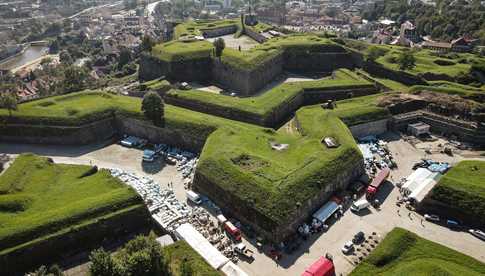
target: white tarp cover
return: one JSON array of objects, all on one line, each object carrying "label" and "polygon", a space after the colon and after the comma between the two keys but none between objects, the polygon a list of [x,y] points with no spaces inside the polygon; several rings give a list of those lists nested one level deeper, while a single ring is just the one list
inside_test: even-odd
[{"label": "white tarp cover", "polygon": [[432,172],[425,168],[419,168],[407,177],[406,181],[403,185],[402,188],[407,191],[412,192],[419,184],[432,175]]},{"label": "white tarp cover", "polygon": [[440,177],[441,177],[441,174],[437,173],[436,173],[432,175],[434,177],[430,177],[423,181],[421,186],[413,191],[409,196],[409,198],[412,198],[419,204],[424,198],[432,189],[437,183],[438,182]]},{"label": "white tarp cover", "polygon": [[198,231],[191,225],[187,223],[180,225],[175,231],[175,234],[180,238],[187,242],[194,250],[206,260],[208,264],[212,266],[214,269],[218,270],[225,264],[230,260],[226,257],[220,252]]},{"label": "white tarp cover", "polygon": [[227,276],[247,276],[249,275],[240,268],[240,267],[233,263],[233,262],[230,261],[224,265],[221,269],[220,271],[224,273]]},{"label": "white tarp cover", "polygon": [[332,201],[329,201],[324,205],[316,212],[313,215],[314,218],[322,222],[324,222],[338,209],[338,205],[336,202]]}]

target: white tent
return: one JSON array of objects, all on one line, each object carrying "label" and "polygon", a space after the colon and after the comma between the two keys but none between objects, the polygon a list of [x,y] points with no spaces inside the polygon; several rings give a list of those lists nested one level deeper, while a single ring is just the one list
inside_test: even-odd
[{"label": "white tent", "polygon": [[233,262],[230,261],[224,265],[221,269],[221,273],[222,272],[227,276],[247,276],[249,275],[240,268],[240,267],[233,263]]},{"label": "white tent", "polygon": [[324,205],[316,212],[313,215],[314,218],[322,222],[325,222],[337,209],[338,211],[338,205],[336,202],[332,201],[329,201]]},{"label": "white tent", "polygon": [[433,173],[427,169],[423,168],[418,168],[418,169],[408,176],[405,183],[403,184],[402,189],[410,193],[414,190],[426,179],[430,177]]},{"label": "white tent", "polygon": [[175,235],[179,238],[185,241],[200,255],[205,259],[207,263],[213,267],[214,269],[218,270],[230,260],[226,257],[220,252],[198,231],[191,225],[186,223],[178,227],[175,231]]},{"label": "white tent", "polygon": [[441,174],[437,173],[431,175],[434,177],[430,177],[426,179],[425,179],[419,187],[413,191],[412,191],[408,197],[414,199],[414,201],[418,204],[419,204],[438,182],[440,177],[441,177]]}]

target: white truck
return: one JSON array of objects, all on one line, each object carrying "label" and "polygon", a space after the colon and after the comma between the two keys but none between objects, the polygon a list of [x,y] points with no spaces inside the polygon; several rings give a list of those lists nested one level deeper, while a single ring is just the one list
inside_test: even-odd
[{"label": "white truck", "polygon": [[357,201],[356,201],[351,205],[350,209],[355,212],[360,212],[362,210],[367,209],[370,205],[370,204],[366,199],[362,199]]},{"label": "white truck", "polygon": [[239,254],[243,257],[249,260],[251,260],[255,257],[253,256],[254,252],[252,250],[248,249],[244,243],[240,243],[234,246],[234,251]]},{"label": "white truck", "polygon": [[201,198],[199,194],[191,190],[187,190],[186,193],[187,199],[194,203],[194,204],[198,205],[202,203],[202,202]]}]

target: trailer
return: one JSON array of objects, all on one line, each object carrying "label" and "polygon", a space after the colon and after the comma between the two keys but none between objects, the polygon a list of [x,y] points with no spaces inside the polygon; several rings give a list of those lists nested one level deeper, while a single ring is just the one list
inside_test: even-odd
[{"label": "trailer", "polygon": [[390,169],[388,168],[384,168],[379,172],[368,187],[366,192],[366,196],[367,198],[371,198],[375,196],[380,187],[387,179],[390,173]]},{"label": "trailer", "polygon": [[325,257],[321,257],[304,271],[301,275],[302,276],[335,276],[335,268],[333,262],[329,259]]}]

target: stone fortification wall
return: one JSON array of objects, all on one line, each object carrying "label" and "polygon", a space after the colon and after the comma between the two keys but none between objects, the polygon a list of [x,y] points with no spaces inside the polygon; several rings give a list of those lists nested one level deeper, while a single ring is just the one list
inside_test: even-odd
[{"label": "stone fortification wall", "polygon": [[472,143],[481,146],[485,146],[485,129],[475,128],[468,123],[450,118],[423,111],[419,111],[415,112],[407,113],[394,116],[390,122],[390,128],[397,130],[406,131],[408,123],[423,122],[431,126],[430,131],[445,136],[456,136],[459,140]]},{"label": "stone fortification wall", "polygon": [[389,119],[381,119],[383,120],[379,120],[371,122],[350,126],[349,128],[353,136],[357,138],[362,137],[364,137],[370,135],[379,135],[385,133],[388,129]]},{"label": "stone fortification wall", "polygon": [[263,35],[259,33],[254,31],[251,29],[247,27],[244,30],[244,34],[245,34],[253,39],[259,43],[263,43],[267,41],[267,38]]},{"label": "stone fortification wall", "polygon": [[168,64],[153,56],[148,54],[142,54],[139,61],[139,76],[140,80],[145,81],[156,79],[162,76],[167,76],[169,72],[169,68]]},{"label": "stone fortification wall", "polygon": [[340,47],[328,49],[328,52],[311,52],[291,51],[287,50],[284,55],[285,57],[284,69],[289,71],[304,72],[331,72],[338,68],[346,68],[350,69],[355,67],[355,62],[351,55],[342,48]]},{"label": "stone fortification wall", "polygon": [[35,241],[27,246],[23,246],[1,255],[0,256],[1,275],[23,275],[26,271],[37,268],[41,265],[62,261],[84,250],[90,250],[94,249],[107,240],[112,240],[117,236],[136,231],[150,225],[150,215],[144,205],[138,205],[125,212],[112,215],[85,225],[71,227],[68,232],[54,235],[39,241]]},{"label": "stone fortification wall", "polygon": [[421,78],[402,71],[396,71],[391,69],[385,68],[385,67],[374,62],[367,61],[363,65],[363,69],[367,72],[378,77],[386,78],[409,85],[425,85],[426,81]]},{"label": "stone fortification wall", "polygon": [[284,222],[278,223],[257,211],[249,204],[233,194],[227,192],[215,183],[213,183],[198,171],[196,171],[194,182],[194,189],[210,197],[224,212],[237,219],[246,225],[250,225],[259,234],[276,243],[283,241],[296,232],[298,226],[305,221],[317,210],[333,195],[335,191],[346,188],[351,181],[357,178],[364,173],[364,165],[361,157],[357,163],[356,161],[354,166],[350,166],[341,171],[335,173],[334,181],[328,184],[317,194],[306,202]]},{"label": "stone fortification wall", "polygon": [[242,95],[247,96],[252,95],[264,87],[283,72],[283,64],[284,60],[281,54],[267,61],[257,68],[253,70],[243,70],[222,62],[217,59],[214,59],[212,65],[212,79],[217,83],[224,87],[227,87],[235,90]]},{"label": "stone fortification wall", "polygon": [[46,125],[24,124],[6,124],[0,125],[0,141],[8,142],[27,143],[52,144],[70,145],[85,144],[106,140],[113,137],[117,132],[116,127],[115,129],[113,118],[109,118],[100,121],[78,126],[54,126]]},{"label": "stone fortification wall", "polygon": [[191,135],[190,133],[166,128],[155,127],[150,123],[135,119],[121,116],[117,116],[116,121],[116,128],[120,134],[126,134],[144,138],[153,143],[163,143],[200,153],[208,136],[201,136]]},{"label": "stone fortification wall", "polygon": [[211,29],[202,29],[200,30],[204,38],[210,38],[222,36],[235,33],[237,31],[237,27],[236,25],[232,25],[230,26],[222,27]]},{"label": "stone fortification wall", "polygon": [[485,226],[485,214],[479,215],[467,213],[453,205],[447,204],[443,202],[436,200],[432,199],[432,190],[419,205],[416,210],[421,213],[429,213],[436,214],[442,217],[450,217],[455,219],[470,227],[481,228]]},{"label": "stone fortification wall", "polygon": [[209,57],[205,58],[194,59],[169,62],[164,61],[150,55],[144,54],[140,59],[139,74],[140,80],[146,81],[159,78],[163,76],[178,81],[206,81],[207,79],[211,79],[211,60]]}]

